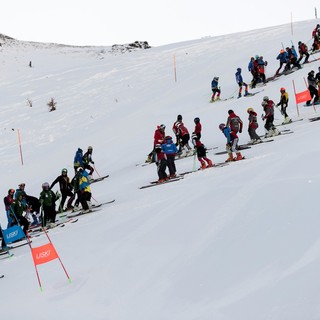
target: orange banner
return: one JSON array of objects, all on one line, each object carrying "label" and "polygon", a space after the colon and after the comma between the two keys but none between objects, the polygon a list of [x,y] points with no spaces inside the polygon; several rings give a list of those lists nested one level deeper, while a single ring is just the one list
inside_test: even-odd
[{"label": "orange banner", "polygon": [[58,255],[52,243],[48,243],[48,244],[39,247],[33,248],[32,249],[32,254],[35,266],[36,265],[37,265],[49,262],[50,261],[58,258]]},{"label": "orange banner", "polygon": [[312,99],[310,94],[309,90],[305,90],[305,91],[298,93],[295,94],[296,102],[297,104],[308,101]]}]

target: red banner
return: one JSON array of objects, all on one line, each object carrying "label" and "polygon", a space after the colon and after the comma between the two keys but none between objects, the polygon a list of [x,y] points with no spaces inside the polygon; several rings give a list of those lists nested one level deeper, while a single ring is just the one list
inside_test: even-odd
[{"label": "red banner", "polygon": [[310,94],[309,90],[305,90],[305,91],[298,93],[295,94],[296,102],[297,104],[308,101],[312,99]]},{"label": "red banner", "polygon": [[59,258],[57,253],[52,243],[49,243],[42,246],[34,248],[32,248],[32,254],[35,266],[36,265],[37,265],[49,262],[50,261]]}]

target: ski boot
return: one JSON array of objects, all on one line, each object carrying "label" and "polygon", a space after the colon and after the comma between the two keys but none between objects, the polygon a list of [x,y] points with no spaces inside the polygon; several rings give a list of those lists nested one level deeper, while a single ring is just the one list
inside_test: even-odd
[{"label": "ski boot", "polygon": [[213,165],[212,161],[208,159],[207,162],[207,168],[213,167]]},{"label": "ski boot", "polygon": [[229,156],[227,160],[225,160],[225,162],[229,162],[234,161],[232,152],[228,154]]},{"label": "ski boot", "polygon": [[242,154],[239,152],[236,153],[236,158],[235,156],[234,161],[242,160],[243,158]]}]

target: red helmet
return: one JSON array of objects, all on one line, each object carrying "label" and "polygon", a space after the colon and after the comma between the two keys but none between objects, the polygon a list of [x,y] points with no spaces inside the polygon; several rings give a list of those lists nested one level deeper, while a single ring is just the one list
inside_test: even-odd
[{"label": "red helmet", "polygon": [[282,87],[280,90],[281,93],[282,91],[285,92],[286,90],[286,89]]}]

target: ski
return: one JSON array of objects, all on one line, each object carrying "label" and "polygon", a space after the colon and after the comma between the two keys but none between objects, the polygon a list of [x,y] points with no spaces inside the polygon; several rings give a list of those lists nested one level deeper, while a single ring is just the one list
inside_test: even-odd
[{"label": "ski", "polygon": [[106,176],[103,176],[90,180],[90,184],[92,184],[103,180],[109,177],[109,175],[104,175]]},{"label": "ski", "polygon": [[139,188],[139,189],[143,189],[151,187],[163,185],[169,183],[178,181],[183,179],[182,175],[180,178],[179,176],[176,178],[174,178],[166,181],[162,183],[153,183],[152,185],[152,183],[148,185],[145,185]]},{"label": "ski", "polygon": [[219,162],[221,163],[217,163],[212,166],[213,167],[208,167],[204,169],[199,168],[199,169],[191,171],[187,171],[179,174],[178,177],[180,176],[184,176],[189,174],[194,173],[201,171],[204,171],[208,169],[222,167],[226,166],[229,164],[226,162]]},{"label": "ski", "polygon": [[222,101],[227,101],[235,98],[233,97],[235,96],[230,96],[232,97],[221,99],[222,98],[218,99],[208,101],[211,103],[215,103],[220,101],[224,102]]},{"label": "ski", "polygon": [[262,140],[262,139],[258,142],[254,143],[250,142],[246,144],[240,145],[241,148],[249,146],[253,146],[258,145],[262,143],[266,143],[274,141],[274,139]]},{"label": "ski", "polygon": [[29,242],[26,242],[21,244],[13,246],[8,246],[8,250],[12,250],[18,248],[29,244]]},{"label": "ski", "polygon": [[250,93],[243,95],[243,97],[250,97],[255,95],[265,90],[263,89],[261,90],[260,90],[256,92]]},{"label": "ski", "polygon": [[1,275],[0,278],[4,278],[4,275]]},{"label": "ski", "polygon": [[[252,147],[248,145],[240,145],[238,148],[238,150],[242,150],[249,149]],[[225,150],[225,151],[218,152],[213,155],[221,155],[229,153]]]},{"label": "ski", "polygon": [[320,116],[316,117],[310,118],[308,119],[311,123],[312,122],[320,120]]},{"label": "ski", "polygon": [[95,205],[92,205],[88,212],[84,212],[83,210],[78,211],[74,211],[67,217],[72,218],[89,213],[95,212],[101,210],[101,208],[100,207],[104,205],[114,203],[115,201],[115,199],[112,200]]},{"label": "ski", "polygon": [[303,119],[302,117],[301,119],[291,120],[287,123],[283,123],[275,125],[276,127],[285,125],[290,124],[294,122],[302,121]]}]

